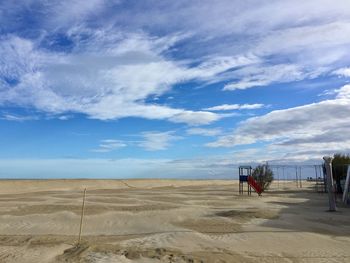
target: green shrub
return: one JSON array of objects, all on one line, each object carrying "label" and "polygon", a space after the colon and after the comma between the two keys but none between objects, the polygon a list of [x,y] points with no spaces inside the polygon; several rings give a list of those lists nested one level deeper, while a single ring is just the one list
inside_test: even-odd
[{"label": "green shrub", "polygon": [[269,187],[273,180],[273,172],[269,167],[268,165],[258,165],[253,171],[252,175],[253,177],[262,188],[264,192]]}]

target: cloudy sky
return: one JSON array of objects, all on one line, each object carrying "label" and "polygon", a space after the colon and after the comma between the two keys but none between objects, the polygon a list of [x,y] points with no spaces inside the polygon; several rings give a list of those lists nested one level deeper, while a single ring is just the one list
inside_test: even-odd
[{"label": "cloudy sky", "polygon": [[257,0],[179,1],[35,0],[4,1],[0,6],[0,163],[1,177],[48,177],[52,176],[113,177],[150,177],[223,176],[228,174],[232,165],[240,163],[269,161],[282,162],[319,162],[322,155],[350,151],[350,4],[348,0]]}]

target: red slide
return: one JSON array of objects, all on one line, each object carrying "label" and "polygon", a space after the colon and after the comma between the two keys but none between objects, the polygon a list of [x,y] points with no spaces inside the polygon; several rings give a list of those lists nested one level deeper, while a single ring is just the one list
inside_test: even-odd
[{"label": "red slide", "polygon": [[261,195],[262,191],[263,191],[261,187],[255,180],[252,176],[248,176],[248,180],[247,180],[249,185],[259,194],[257,195]]}]

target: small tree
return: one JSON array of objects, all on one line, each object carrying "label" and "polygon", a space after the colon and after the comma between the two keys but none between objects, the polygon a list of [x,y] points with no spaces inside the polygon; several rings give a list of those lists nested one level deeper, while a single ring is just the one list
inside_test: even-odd
[{"label": "small tree", "polygon": [[348,166],[350,163],[350,155],[342,154],[338,153],[334,155],[332,163],[332,167],[333,179],[335,180],[337,192],[342,194],[343,190],[341,187],[341,180],[345,180],[347,174]]},{"label": "small tree", "polygon": [[269,187],[273,180],[273,172],[269,167],[268,165],[258,165],[253,171],[252,175],[253,177],[262,188],[264,192]]}]

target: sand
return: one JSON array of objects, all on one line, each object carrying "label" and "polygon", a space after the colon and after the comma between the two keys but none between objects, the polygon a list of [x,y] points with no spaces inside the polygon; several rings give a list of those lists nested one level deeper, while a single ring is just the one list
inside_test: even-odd
[{"label": "sand", "polygon": [[[123,262],[127,263],[172,262],[350,262],[350,208],[342,206],[337,213],[327,212],[327,195],[313,192],[312,183],[303,182],[303,189],[297,188],[293,182],[285,182],[272,185],[271,190],[259,197],[254,193],[250,196],[239,196],[237,182],[226,180],[52,180],[1,180],[0,185],[0,262]],[[79,227],[83,188],[87,187],[87,193],[82,242],[78,247],[76,244]]]}]

